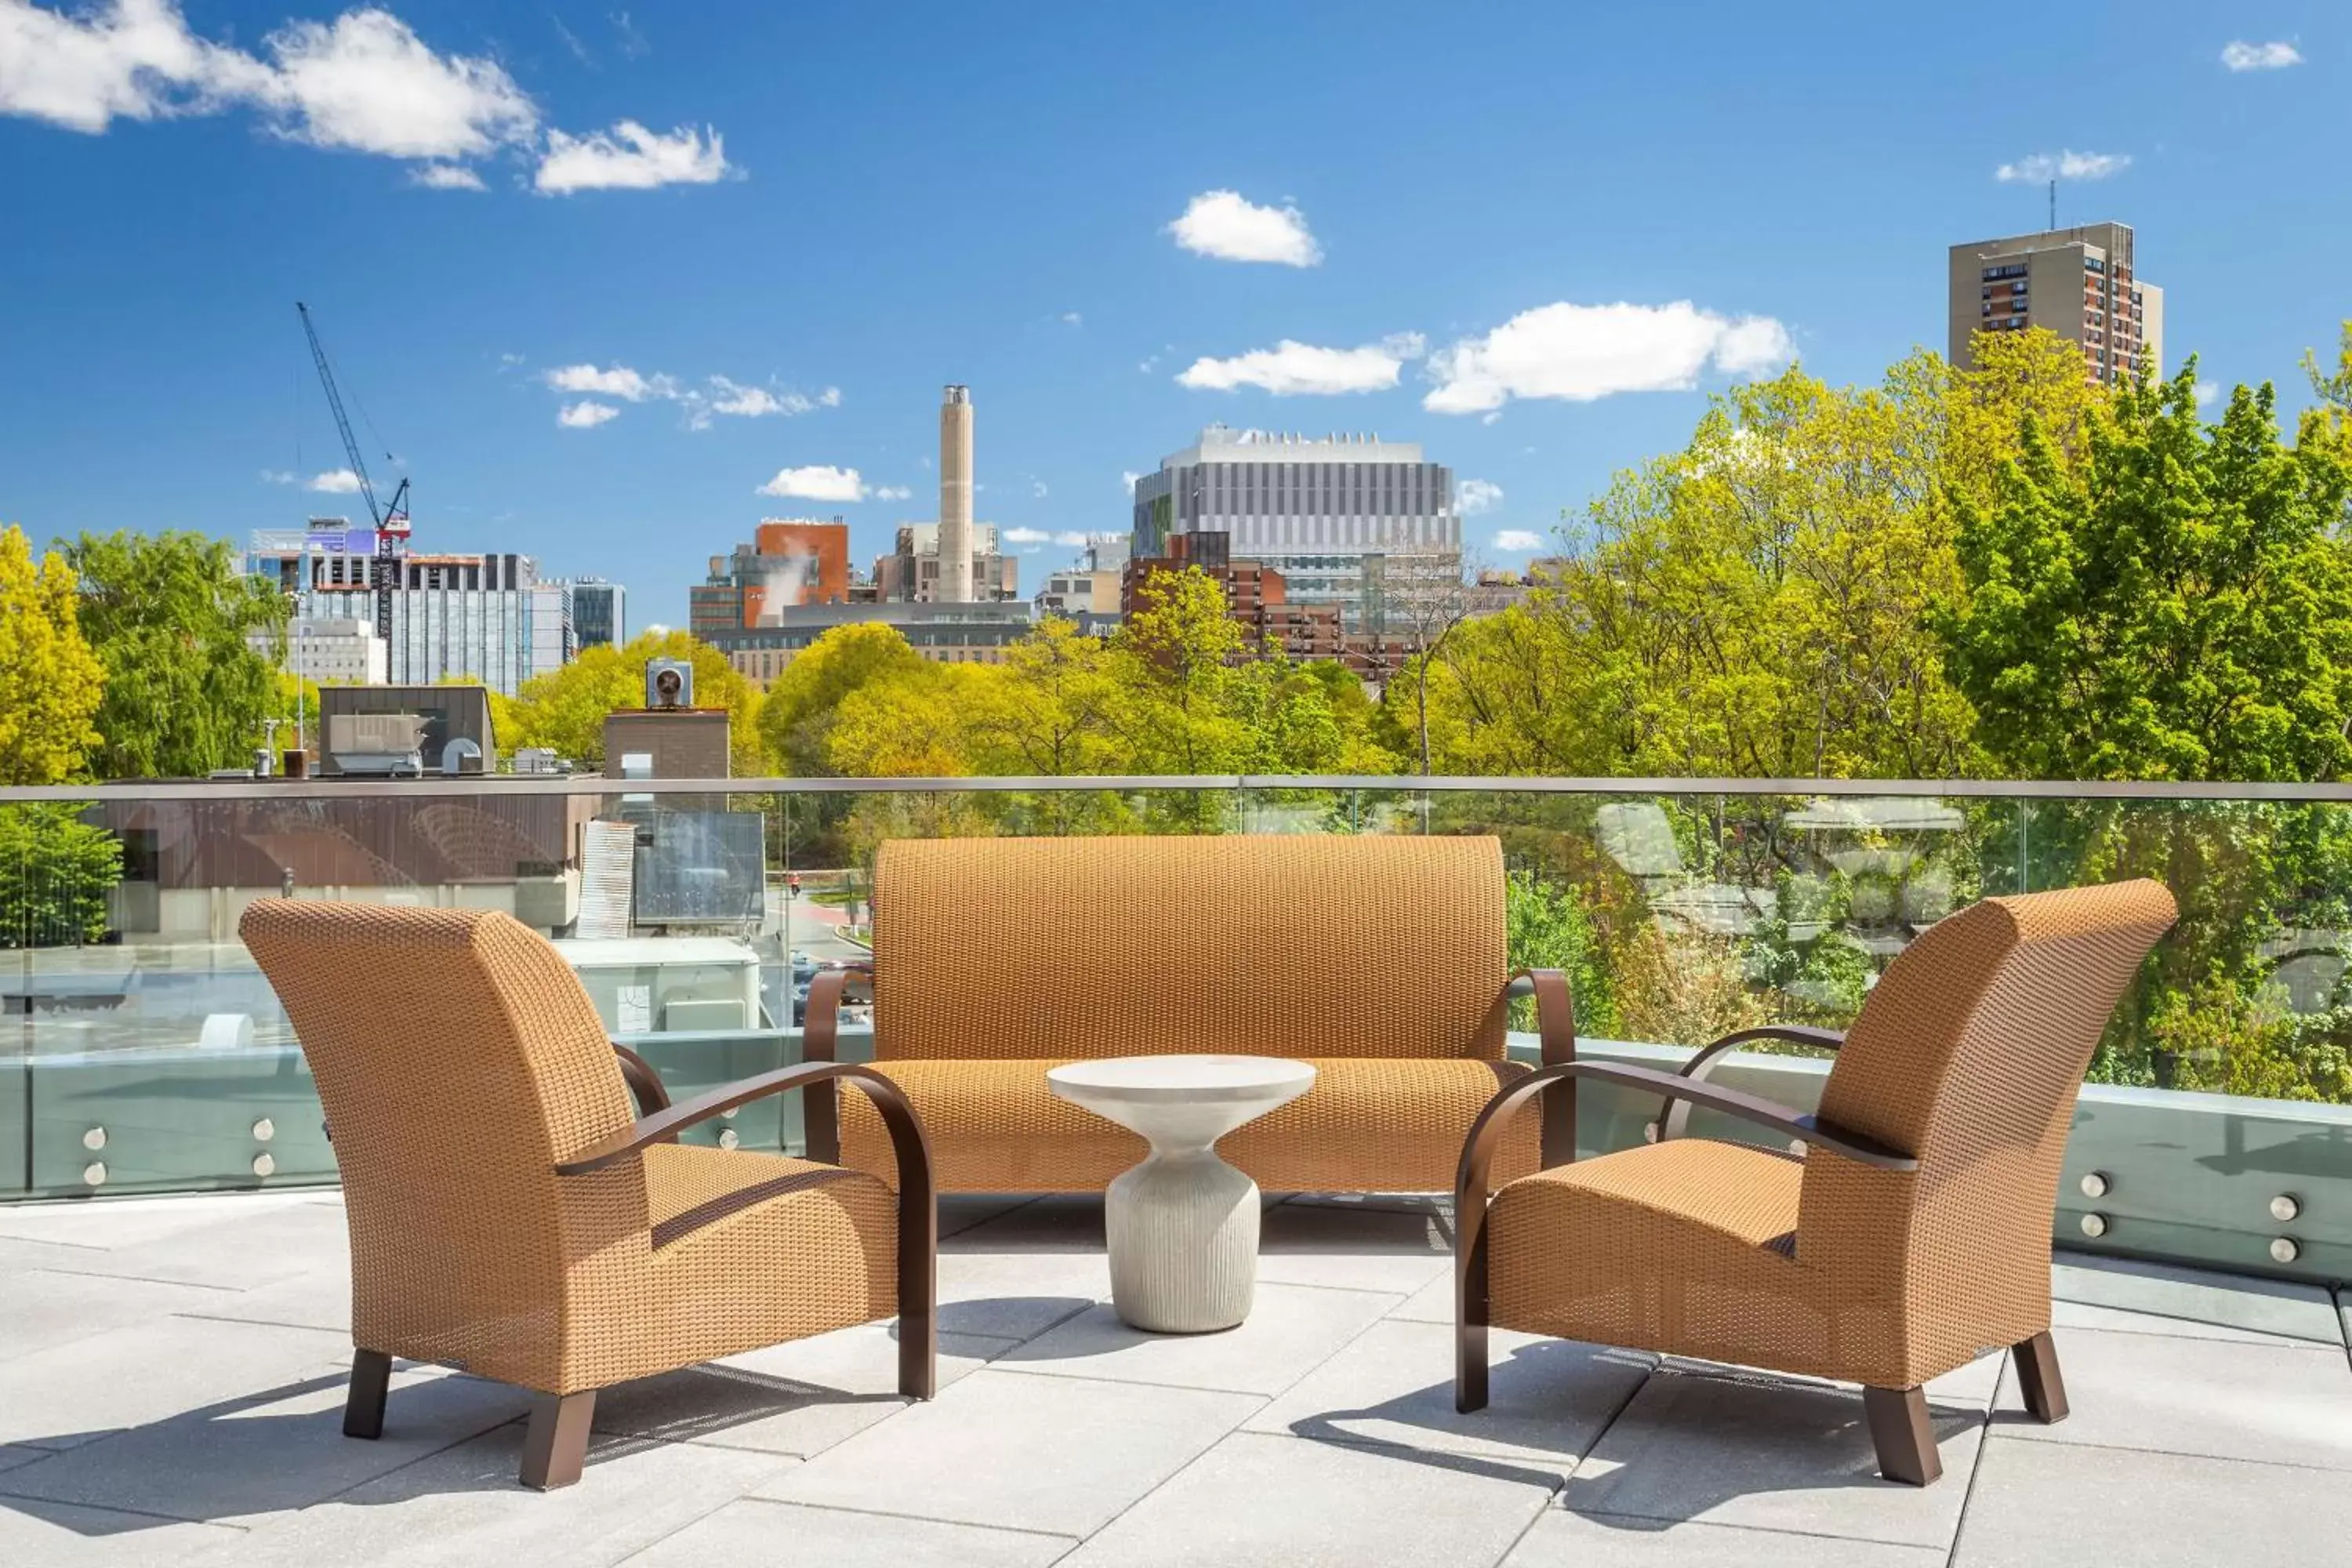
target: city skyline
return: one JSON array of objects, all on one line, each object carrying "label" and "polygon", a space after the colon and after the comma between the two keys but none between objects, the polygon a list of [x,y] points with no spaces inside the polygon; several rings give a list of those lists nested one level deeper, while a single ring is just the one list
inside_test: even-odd
[{"label": "city skyline", "polygon": [[[0,509],[40,541],[89,528],[187,526],[229,539],[357,508],[353,495],[307,488],[344,467],[290,305],[312,303],[375,467],[414,479],[418,549],[530,552],[551,576],[603,575],[631,589],[631,626],[683,625],[695,565],[774,514],[844,513],[859,562],[885,553],[898,525],[935,518],[938,388],[965,383],[989,411],[975,514],[997,523],[1030,584],[1129,516],[1128,483],[1205,426],[1381,431],[1453,469],[1468,547],[1516,562],[1621,468],[1685,441],[1705,395],[1797,357],[1832,382],[1869,381],[1916,344],[1942,348],[1946,251],[1969,236],[2039,229],[2055,175],[2063,225],[2123,221],[2168,294],[2168,353],[2200,353],[2208,380],[2280,378],[2284,403],[2304,401],[2289,369],[2347,310],[2326,289],[2352,209],[2331,166],[2277,154],[2328,130],[2352,31],[2330,7],[2289,5],[2223,18],[2181,5],[2050,20],[2031,55],[1944,50],[1926,22],[1843,8],[1797,30],[1721,5],[1671,40],[1640,17],[1532,8],[1433,19],[1411,11],[1129,16],[1041,8],[1013,27],[944,9],[898,17],[637,15],[568,6],[345,13],[295,2],[133,8],[211,49],[202,79],[62,72],[55,41],[87,17],[0,0],[0,202],[47,217],[41,241],[0,257]],[[472,96],[390,127],[365,93],[325,95],[303,68],[338,60],[388,88],[458,81]],[[1356,83],[1406,58],[1429,84],[1424,112],[1365,114]],[[1198,69],[1202,31],[1248,43]],[[786,61],[781,99],[759,60]]]}]

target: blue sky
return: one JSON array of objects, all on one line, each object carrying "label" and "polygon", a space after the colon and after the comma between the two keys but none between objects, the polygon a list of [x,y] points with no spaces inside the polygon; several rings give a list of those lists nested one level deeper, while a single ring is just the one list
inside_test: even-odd
[{"label": "blue sky", "polygon": [[[1621,468],[1685,439],[1709,391],[1789,350],[1832,380],[1870,379],[1917,342],[1941,348],[1945,247],[2042,226],[2044,189],[1996,172],[2065,153],[2105,174],[2062,186],[2061,220],[2133,223],[2143,276],[2167,289],[2168,353],[2197,351],[2213,381],[2272,378],[2300,402],[2299,356],[2352,312],[2352,171],[2340,155],[2352,79],[2352,13],[2339,4],[2045,5],[1963,30],[1951,12],[1875,5],[891,5],[690,6],[394,2],[390,10],[137,0],[68,10],[0,1],[0,510],[40,539],[85,528],[184,526],[236,537],[359,503],[304,485],[344,465],[292,309],[309,300],[357,404],[371,468],[413,479],[417,548],[523,550],[556,574],[600,574],[628,584],[633,625],[683,620],[686,586],[764,515],[847,516],[861,558],[936,508],[936,401],[943,382],[973,387],[983,518],[1038,536],[1023,585],[1072,553],[1053,536],[1126,528],[1126,483],[1213,422],[1419,439],[1486,501],[1467,523],[1476,545],[1547,530]],[[776,482],[859,500],[761,494]]]}]

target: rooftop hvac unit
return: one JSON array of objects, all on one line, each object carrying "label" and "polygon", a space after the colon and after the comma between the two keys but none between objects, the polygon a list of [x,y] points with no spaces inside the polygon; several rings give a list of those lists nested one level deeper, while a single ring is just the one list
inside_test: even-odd
[{"label": "rooftop hvac unit", "polygon": [[650,709],[692,708],[694,700],[693,684],[694,671],[689,660],[661,658],[648,660],[646,669],[646,708]]},{"label": "rooftop hvac unit", "polygon": [[427,722],[417,714],[331,714],[327,721],[327,750],[343,773],[421,776],[423,771],[422,742]]}]

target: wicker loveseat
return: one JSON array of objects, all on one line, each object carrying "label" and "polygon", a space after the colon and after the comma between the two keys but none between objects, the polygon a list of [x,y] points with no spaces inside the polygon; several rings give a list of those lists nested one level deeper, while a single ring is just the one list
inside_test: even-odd
[{"label": "wicker loveseat", "polygon": [[[1143,1140],[1050,1094],[1045,1070],[1069,1059],[1166,1053],[1240,1053],[1310,1059],[1319,1070],[1311,1092],[1223,1139],[1219,1152],[1268,1191],[1450,1192],[1464,1136],[1486,1101],[1528,1069],[1505,1062],[1507,964],[1503,857],[1494,837],[1290,836],[891,841],[880,850],[874,887],[874,1065],[919,1110],[942,1193],[1096,1192],[1146,1154]],[[890,1175],[892,1156],[883,1123],[857,1096],[834,1106],[822,1088],[809,1100],[811,1156]],[[1549,1060],[1571,1055],[1567,984],[1548,971],[1533,978]],[[831,973],[811,989],[806,1045],[812,1059],[830,1057],[845,975]],[[1496,1165],[1517,1175],[1538,1168],[1538,1107],[1503,1131]]]}]

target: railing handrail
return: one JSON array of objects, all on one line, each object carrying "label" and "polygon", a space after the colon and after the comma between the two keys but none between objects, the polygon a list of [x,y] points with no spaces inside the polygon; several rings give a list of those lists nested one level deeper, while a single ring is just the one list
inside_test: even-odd
[{"label": "railing handrail", "polygon": [[1752,779],[1748,778],[1279,774],[997,776],[879,778],[784,777],[701,779],[623,779],[599,774],[494,774],[451,777],[436,773],[419,778],[318,778],[255,780],[133,780],[94,784],[0,787],[0,804],[437,796],[481,792],[521,795],[589,796],[674,795],[1051,793],[1119,792],[1351,791],[1385,794],[1461,793],[1705,796],[2177,800],[2352,804],[2352,784],[2025,780]]}]

